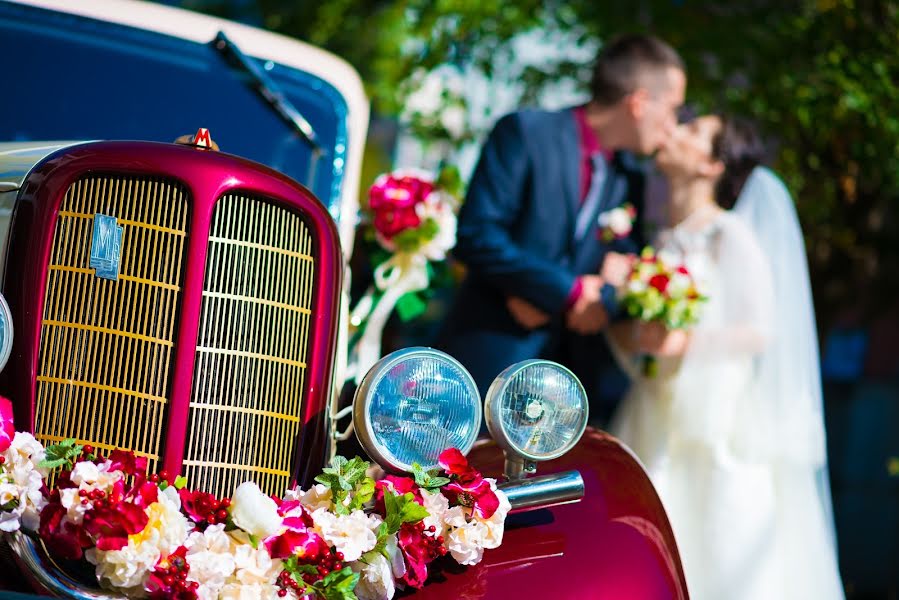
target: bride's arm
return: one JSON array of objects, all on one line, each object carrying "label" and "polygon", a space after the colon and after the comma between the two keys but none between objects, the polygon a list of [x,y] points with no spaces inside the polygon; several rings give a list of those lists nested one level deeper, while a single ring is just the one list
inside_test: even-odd
[{"label": "bride's arm", "polygon": [[718,300],[724,316],[716,327],[700,325],[692,331],[689,347],[689,352],[703,355],[725,357],[737,354],[759,354],[765,349],[772,334],[773,298],[773,287],[770,266],[754,235],[748,227],[737,218],[725,220],[715,258],[720,284],[717,293],[721,296]]}]

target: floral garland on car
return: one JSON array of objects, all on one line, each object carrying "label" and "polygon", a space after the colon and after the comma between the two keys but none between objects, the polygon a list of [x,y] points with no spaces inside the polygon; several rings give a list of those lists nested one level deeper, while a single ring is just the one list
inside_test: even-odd
[{"label": "floral garland on car", "polygon": [[[10,403],[0,397],[0,531],[37,534],[54,557],[89,562],[101,586],[131,597],[192,599],[239,598],[323,598],[329,600],[385,600],[393,597],[397,588],[424,586],[430,562],[447,554],[463,565],[474,565],[481,561],[484,550],[500,546],[510,502],[492,479],[482,477],[457,449],[448,449],[439,456],[440,468],[428,471],[416,466],[412,477],[387,476],[377,482],[367,475],[369,462],[337,457],[309,490],[291,489],[280,499],[266,496],[252,481],[239,485],[231,499],[186,489],[181,477],[170,482],[167,472],[147,476],[147,459],[119,449],[101,457],[92,447],[69,440],[45,449],[31,434],[13,430]],[[48,474],[57,471],[54,487],[45,485]]]},{"label": "floral garland on car", "polygon": [[363,229],[366,241],[371,245],[370,253],[374,269],[374,282],[351,311],[350,324],[352,331],[349,347],[349,377],[358,381],[381,356],[381,333],[395,308],[403,320],[409,320],[424,312],[426,304],[424,295],[435,279],[442,279],[437,270],[456,243],[457,213],[460,203],[462,185],[458,170],[453,167],[443,167],[436,177],[422,170],[402,169],[380,175],[369,190],[367,204],[363,208]]}]

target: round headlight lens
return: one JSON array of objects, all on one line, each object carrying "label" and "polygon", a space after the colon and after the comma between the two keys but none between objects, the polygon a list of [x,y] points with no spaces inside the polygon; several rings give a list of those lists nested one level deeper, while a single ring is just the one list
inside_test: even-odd
[{"label": "round headlight lens", "polygon": [[482,416],[481,400],[474,380],[460,363],[445,353],[429,348],[407,348],[385,356],[367,373],[356,392],[353,412],[356,432],[360,442],[372,458],[383,466],[402,471],[410,471],[414,462],[428,469],[437,466],[440,453],[451,446],[466,454],[470,450],[479,432]]},{"label": "round headlight lens", "polygon": [[509,367],[494,380],[486,395],[486,416],[488,429],[499,445],[528,459],[538,461],[554,459],[564,454],[576,444],[585,430],[588,416],[588,401],[584,388],[574,374],[566,368],[556,363],[544,360],[527,360]]},{"label": "round headlight lens", "polygon": [[4,368],[10,356],[13,342],[13,329],[11,312],[4,297],[0,294],[0,372]]}]

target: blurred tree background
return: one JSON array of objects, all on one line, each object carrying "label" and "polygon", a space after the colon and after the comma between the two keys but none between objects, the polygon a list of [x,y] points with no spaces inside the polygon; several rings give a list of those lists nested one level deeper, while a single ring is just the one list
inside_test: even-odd
[{"label": "blurred tree background", "polygon": [[[899,1],[853,0],[745,0],[739,3],[677,0],[635,0],[627,3],[575,0],[506,2],[502,0],[330,0],[326,2],[188,0],[180,4],[231,18],[255,20],[259,25],[324,47],[350,61],[361,73],[377,114],[404,116],[409,96],[422,86],[427,71],[476,72],[489,82],[516,59],[523,31],[532,33],[545,44],[563,43],[595,48],[606,37],[625,31],[650,31],[669,41],[682,53],[689,70],[688,100],[700,110],[723,110],[753,117],[765,129],[776,150],[774,166],[794,194],[804,228],[821,330],[826,332],[847,309],[866,321],[895,307],[899,283],[899,87]],[[547,91],[565,81],[588,82],[589,64],[564,58],[527,66],[514,74],[519,104],[534,104]],[[464,129],[416,113],[406,114],[403,123],[422,139],[460,144],[484,134],[496,117],[489,102],[481,112],[469,107]],[[444,89],[444,104],[464,105],[465,99]]]},{"label": "blurred tree background", "polygon": [[[771,140],[774,166],[793,193],[805,233],[819,326],[824,344],[825,405],[835,513],[843,574],[849,599],[899,598],[899,462],[888,458],[899,456],[899,371],[895,349],[899,325],[899,0],[632,0],[626,3],[591,0],[330,0],[164,0],[172,3],[265,27],[328,49],[352,63],[362,76],[377,115],[400,125],[402,131],[455,160],[471,150],[501,114],[520,105],[549,104],[585,88],[593,55],[604,39],[621,32],[648,31],[666,39],[680,51],[688,66],[688,102],[701,111],[722,110],[755,118]],[[364,182],[386,168],[387,156],[367,152]]]}]

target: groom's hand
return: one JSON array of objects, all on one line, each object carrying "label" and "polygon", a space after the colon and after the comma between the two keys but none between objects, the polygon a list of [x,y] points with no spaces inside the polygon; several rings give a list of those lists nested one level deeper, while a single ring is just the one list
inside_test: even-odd
[{"label": "groom's hand", "polygon": [[583,335],[596,334],[604,328],[608,321],[608,316],[601,300],[601,291],[604,281],[599,275],[583,275],[581,279],[582,287],[580,295],[566,313],[566,324],[568,328],[577,333]]},{"label": "groom's hand", "polygon": [[512,296],[506,299],[506,305],[508,310],[516,322],[524,328],[529,330],[541,327],[548,323],[550,319],[548,315],[528,302],[519,297]]},{"label": "groom's hand", "polygon": [[637,259],[636,255],[630,254],[623,254],[615,252],[610,252],[605,255],[601,269],[600,274],[604,281],[617,288],[621,287],[626,283],[627,279],[630,274]]}]

